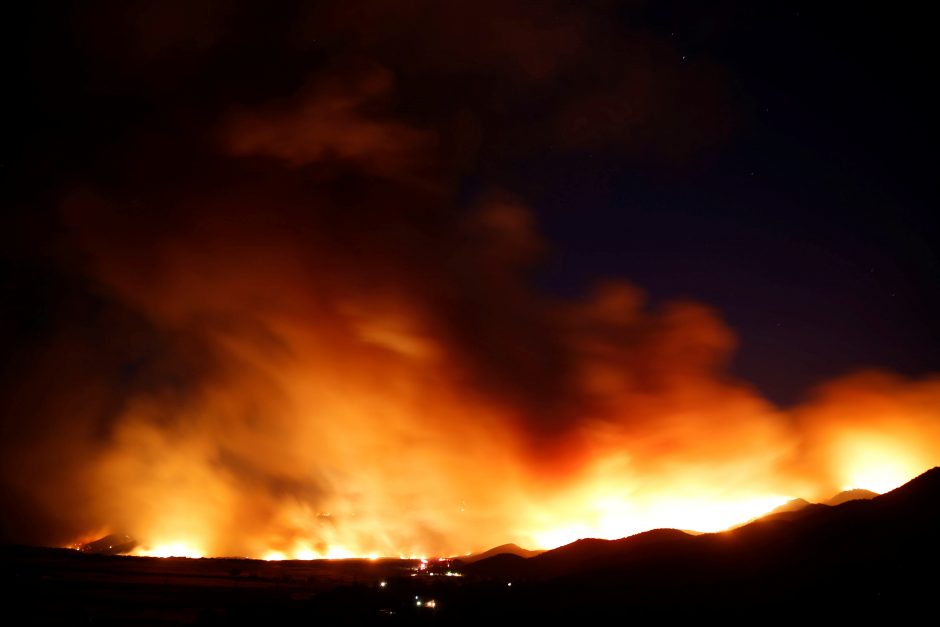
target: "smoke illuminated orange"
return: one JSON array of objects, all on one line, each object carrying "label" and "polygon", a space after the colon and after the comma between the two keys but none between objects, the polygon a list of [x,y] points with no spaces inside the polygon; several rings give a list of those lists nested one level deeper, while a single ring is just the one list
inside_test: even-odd
[{"label": "smoke illuminated orange", "polygon": [[[123,393],[103,440],[78,434],[61,447],[82,460],[74,489],[85,531],[103,526],[138,539],[142,554],[298,558],[461,554],[509,542],[530,548],[549,548],[583,537],[615,538],[661,526],[713,532],[760,515],[792,497],[824,499],[846,486],[883,490],[935,465],[940,457],[940,381],[866,372],[827,382],[804,405],[779,409],[727,370],[738,340],[716,312],[700,302],[676,301],[649,308],[640,290],[625,282],[607,282],[583,298],[564,301],[539,295],[527,282],[527,272],[543,247],[532,212],[514,198],[495,195],[471,212],[449,212],[435,192],[408,182],[387,182],[337,208],[335,197],[302,179],[290,183],[226,181],[224,190],[181,191],[173,219],[142,226],[119,202],[93,193],[75,195],[65,211],[92,261],[95,279],[158,333],[170,356],[154,382]],[[350,104],[342,115],[344,125],[355,126],[359,108]],[[390,137],[425,143],[393,124]],[[368,216],[368,226],[341,217],[354,210]],[[368,133],[382,134],[381,124],[369,124]]]},{"label": "smoke illuminated orange", "polygon": [[[277,376],[281,395],[274,397],[251,381],[217,382],[185,415],[176,431],[156,426],[143,407],[127,419],[115,447],[102,458],[100,484],[116,523],[142,541],[138,555],[173,556],[237,555],[267,559],[309,559],[378,556],[456,555],[511,541],[530,548],[551,548],[585,537],[616,539],[653,528],[670,527],[710,533],[753,519],[796,496],[830,495],[845,486],[888,491],[930,466],[932,449],[923,442],[923,422],[880,433],[862,434],[824,416],[814,416],[810,430],[739,387],[683,377],[682,386],[665,397],[638,398],[620,392],[590,419],[578,421],[567,436],[577,448],[555,447],[582,461],[558,474],[556,461],[531,450],[523,433],[501,406],[477,399],[439,376],[445,362],[421,363],[429,357],[390,351],[344,367],[353,355],[348,350],[334,360],[268,364],[255,355],[270,376]],[[236,416],[255,403],[272,413],[277,429],[258,431]],[[224,449],[248,469],[261,469],[285,485],[269,484],[245,469],[219,466],[219,455]],[[812,451],[834,465],[830,482],[827,469],[806,471],[803,451],[812,444]],[[889,394],[904,399],[899,390],[937,391],[936,382],[897,382]],[[829,415],[831,398],[804,410]],[[300,335],[292,340],[297,347],[312,340]],[[588,362],[595,375],[604,366]],[[850,379],[837,384],[850,389]]]}]

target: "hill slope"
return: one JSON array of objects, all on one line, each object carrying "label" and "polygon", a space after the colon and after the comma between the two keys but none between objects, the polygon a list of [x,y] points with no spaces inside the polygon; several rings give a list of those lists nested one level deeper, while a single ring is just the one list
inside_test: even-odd
[{"label": "hill slope", "polygon": [[676,530],[656,530],[621,540],[581,540],[526,560],[494,562],[483,560],[466,568],[467,575],[477,573],[519,581],[538,591],[533,597],[519,596],[517,609],[533,616],[634,616],[649,613],[682,615],[706,612],[743,617],[760,607],[799,616],[807,607],[819,607],[825,615],[876,616],[894,620],[916,610],[926,609],[935,595],[934,584],[940,570],[940,468],[934,468],[892,492],[867,500],[850,500],[835,506],[816,505],[762,519],[728,532],[692,536]]},{"label": "hill slope", "polygon": [[495,547],[483,552],[473,554],[458,558],[462,563],[468,564],[499,555],[507,554],[525,558],[535,557],[544,551],[531,550],[525,549],[515,544],[510,543]]}]

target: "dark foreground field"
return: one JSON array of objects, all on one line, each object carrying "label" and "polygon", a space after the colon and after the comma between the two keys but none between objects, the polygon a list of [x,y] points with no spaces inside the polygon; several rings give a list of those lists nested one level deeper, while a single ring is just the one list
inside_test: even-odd
[{"label": "dark foreground field", "polygon": [[418,569],[418,560],[333,560],[272,562],[229,558],[207,559],[167,558],[91,555],[70,550],[27,547],[2,547],[0,553],[7,610],[21,616],[25,624],[125,625],[268,624],[314,616],[330,620],[327,624],[359,624],[375,621],[422,620],[421,613],[432,613],[435,609],[416,604],[420,599],[433,600],[433,593],[454,582],[441,571],[432,576]]},{"label": "dark foreground field", "polygon": [[425,570],[415,560],[261,561],[235,559],[170,559],[91,555],[68,550],[9,547],[0,549],[4,611],[19,624],[100,625],[368,625],[425,624],[458,625],[545,624],[717,619],[731,624],[790,621],[877,621],[892,624],[934,624],[940,608],[940,469],[934,469],[893,492],[868,500],[851,501],[834,506],[815,505],[770,516],[730,532],[692,536],[676,530],[657,530],[616,541],[584,540],[528,558],[505,553],[470,563],[432,561]]}]

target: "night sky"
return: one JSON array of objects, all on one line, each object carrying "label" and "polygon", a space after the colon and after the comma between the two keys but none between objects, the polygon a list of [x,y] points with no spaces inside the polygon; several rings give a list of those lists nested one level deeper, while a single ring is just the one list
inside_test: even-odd
[{"label": "night sky", "polygon": [[[936,49],[932,22],[918,5],[793,2],[284,2],[132,2],[32,3],[8,25],[4,203],[0,279],[6,302],[0,322],[4,402],[3,428],[10,450],[28,451],[53,413],[94,413],[95,438],[106,439],[128,399],[145,393],[184,399],[218,366],[210,342],[171,305],[181,294],[157,262],[194,243],[216,253],[210,279],[195,293],[244,275],[243,253],[278,248],[258,233],[273,228],[297,249],[345,251],[296,255],[342,284],[367,288],[390,267],[378,289],[407,292],[450,324],[440,335],[456,346],[481,388],[557,422],[543,406],[561,406],[569,358],[533,301],[577,302],[606,281],[626,281],[645,293],[651,312],[672,301],[696,301],[715,313],[734,333],[726,372],[783,409],[801,402],[822,381],[870,367],[917,378],[940,369],[940,226],[936,213]],[[527,208],[498,214],[485,228],[505,229],[506,248],[467,253],[461,234],[476,208],[491,202]],[[26,520],[39,510],[9,481],[3,487],[4,507]],[[275,269],[270,275],[287,301],[295,279]],[[486,266],[477,276],[474,263],[513,267],[510,279]],[[297,198],[331,209],[305,212]]]},{"label": "night sky", "polygon": [[[741,338],[732,369],[779,403],[793,403],[813,382],[862,366],[879,366],[914,375],[940,368],[940,295],[935,160],[937,102],[931,79],[937,64],[928,21],[916,10],[843,3],[745,2],[588,3],[584,11],[600,31],[571,71],[534,85],[510,75],[494,86],[472,72],[473,50],[461,50],[452,74],[439,67],[413,67],[415,50],[375,53],[406,81],[417,81],[415,102],[401,103],[418,123],[459,99],[474,118],[474,145],[453,177],[462,200],[495,186],[513,191],[534,207],[550,249],[538,271],[538,283],[551,293],[576,296],[599,277],[623,277],[644,288],[654,301],[688,296],[715,306]],[[290,3],[273,12],[237,3],[226,9],[155,8],[158,3],[98,3],[36,7],[14,27],[13,73],[7,77],[12,108],[3,172],[7,176],[3,279],[14,319],[7,318],[8,341],[16,343],[74,286],[49,264],[49,246],[61,233],[54,206],[57,195],[84,178],[120,176],[121,151],[143,134],[156,144],[188,141],[186,135],[226,97],[250,102],[264,95],[289,93],[303,74],[320,65],[330,46],[343,47],[341,36],[297,51],[280,34],[303,8]],[[563,2],[555,18],[547,8],[540,17],[555,25],[576,27]],[[532,51],[532,64],[564,56],[567,50]],[[548,124],[559,106],[570,107],[551,136]],[[480,65],[499,62],[487,55]]]},{"label": "night sky", "polygon": [[[660,155],[655,146],[627,155],[608,145],[571,153],[551,151],[509,173],[510,186],[533,200],[557,253],[545,274],[546,285],[570,294],[598,275],[624,276],[647,289],[654,299],[690,296],[716,306],[739,333],[741,344],[733,369],[779,403],[793,403],[813,382],[862,366],[881,366],[911,374],[937,370],[940,350],[940,282],[935,143],[937,100],[929,81],[938,60],[923,21],[911,12],[839,3],[759,3],[719,3],[706,9],[691,3],[651,3],[642,11],[644,26],[666,40],[684,64],[713,63],[723,72],[728,133],[687,155]],[[708,124],[693,98],[672,105],[680,125],[690,118]]]}]

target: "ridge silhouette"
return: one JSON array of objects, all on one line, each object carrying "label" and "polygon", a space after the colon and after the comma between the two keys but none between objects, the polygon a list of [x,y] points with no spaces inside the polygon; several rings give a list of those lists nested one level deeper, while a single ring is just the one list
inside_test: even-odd
[{"label": "ridge silhouette", "polygon": [[464,564],[468,564],[499,555],[509,554],[523,558],[533,557],[543,552],[538,550],[529,550],[521,547],[513,543],[509,543],[494,547],[485,551],[470,554],[459,558],[459,561]]},{"label": "ridge silhouette", "polygon": [[[777,612],[800,614],[811,607],[825,615],[897,618],[928,609],[934,601],[940,551],[940,468],[933,468],[893,491],[867,500],[852,499],[835,505],[815,504],[765,517],[730,531],[693,536],[677,530],[660,529],[618,540],[583,539],[528,559],[488,559],[466,566],[465,574],[527,583],[538,589],[540,598],[551,599],[553,608],[546,616],[631,616],[639,612],[684,615],[706,611],[744,617],[753,608],[775,608]],[[541,616],[540,605],[532,599],[519,603],[529,612]]]},{"label": "ridge silhouette", "polygon": [[714,619],[726,624],[815,620],[820,621],[907,624],[935,615],[940,541],[940,468],[934,468],[891,492],[869,499],[852,499],[836,505],[812,504],[793,511],[778,512],[726,532],[694,535],[675,529],[658,529],[617,540],[584,539],[528,558],[510,552],[520,547],[494,547],[495,555],[470,563],[452,562],[463,577],[423,575],[409,560],[337,560],[269,562],[231,558],[188,559],[131,557],[94,552],[32,547],[0,547],[0,582],[9,599],[8,616],[32,616],[31,624],[208,624],[231,625],[290,624],[421,625],[652,623]]}]

